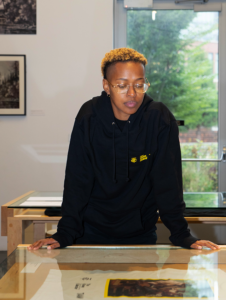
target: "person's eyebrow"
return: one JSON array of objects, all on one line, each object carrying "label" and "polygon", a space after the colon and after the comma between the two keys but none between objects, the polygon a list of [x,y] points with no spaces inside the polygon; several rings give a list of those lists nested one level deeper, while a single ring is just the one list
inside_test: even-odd
[{"label": "person's eyebrow", "polygon": [[145,81],[145,78],[141,77],[143,78],[139,78],[135,80],[139,80],[144,79]]},{"label": "person's eyebrow", "polygon": [[[124,78],[119,78],[115,80],[121,80],[128,81],[128,79]],[[139,78],[135,79],[135,81],[143,79],[146,79],[142,77],[143,78]]]}]

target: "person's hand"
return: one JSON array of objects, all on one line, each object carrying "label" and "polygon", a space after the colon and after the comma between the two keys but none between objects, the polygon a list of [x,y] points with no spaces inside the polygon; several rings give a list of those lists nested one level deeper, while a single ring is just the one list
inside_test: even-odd
[{"label": "person's hand", "polygon": [[220,248],[220,246],[216,244],[213,243],[213,242],[206,240],[199,240],[197,241],[190,246],[191,248],[196,249],[200,249],[198,250],[202,249],[203,246],[209,248],[213,250],[219,250]]},{"label": "person's hand", "polygon": [[45,245],[49,245],[47,247],[48,250],[54,249],[60,247],[60,245],[57,241],[52,238],[47,238],[49,239],[42,239],[37,241],[31,245],[26,248],[29,250],[36,250],[40,248]]}]

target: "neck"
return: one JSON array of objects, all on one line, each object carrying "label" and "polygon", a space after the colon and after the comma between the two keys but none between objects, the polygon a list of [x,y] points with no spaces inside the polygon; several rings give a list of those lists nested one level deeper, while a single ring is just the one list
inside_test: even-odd
[{"label": "neck", "polygon": [[113,102],[112,104],[112,100],[111,103],[113,111],[115,118],[117,118],[119,120],[125,121],[129,119],[130,115],[128,114],[123,113],[123,112],[118,110],[115,106]]}]

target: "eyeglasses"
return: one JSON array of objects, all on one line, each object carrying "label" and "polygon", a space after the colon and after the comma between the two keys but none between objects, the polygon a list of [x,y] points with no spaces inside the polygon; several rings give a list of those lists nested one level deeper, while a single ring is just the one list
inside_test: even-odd
[{"label": "eyeglasses", "polygon": [[150,83],[148,81],[146,77],[146,82],[144,83],[130,84],[128,85],[123,83],[121,84],[112,85],[108,80],[108,83],[114,88],[115,88],[117,93],[124,94],[128,93],[130,86],[134,86],[133,87],[135,91],[135,92],[140,93],[145,93],[148,89],[150,87]]}]

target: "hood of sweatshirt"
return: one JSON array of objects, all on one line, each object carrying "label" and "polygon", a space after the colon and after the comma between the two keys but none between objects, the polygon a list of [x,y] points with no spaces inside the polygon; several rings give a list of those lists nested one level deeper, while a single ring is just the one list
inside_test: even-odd
[{"label": "hood of sweatshirt", "polygon": [[[110,99],[105,91],[102,91],[101,97],[97,97],[93,99],[93,108],[97,116],[108,134],[112,134],[112,141],[113,157],[112,162],[113,166],[112,177],[112,181],[117,184],[116,173],[116,159],[115,138],[115,134],[116,126],[118,130],[119,128],[115,122],[114,115]],[[126,182],[130,181],[129,172],[129,132],[133,133],[140,130],[140,123],[145,111],[153,100],[145,93],[143,101],[136,113],[131,114],[124,127],[122,133],[126,133],[126,140],[127,146],[125,150],[126,156],[126,160],[127,164],[124,170],[124,177]]]}]

